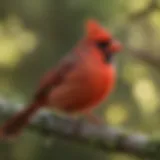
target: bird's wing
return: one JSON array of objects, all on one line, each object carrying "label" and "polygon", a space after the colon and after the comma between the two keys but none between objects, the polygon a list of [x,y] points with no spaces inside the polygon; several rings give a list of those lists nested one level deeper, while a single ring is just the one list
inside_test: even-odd
[{"label": "bird's wing", "polygon": [[68,56],[64,58],[56,68],[53,68],[46,73],[42,78],[40,81],[39,87],[38,88],[35,94],[35,99],[41,100],[39,99],[43,100],[41,101],[45,100],[45,98],[48,94],[51,88],[52,90],[54,86],[55,87],[59,86],[62,83],[66,76],[67,76],[68,72],[70,72],[74,69],[76,64],[76,60],[77,58],[75,56],[71,55],[72,56]]}]

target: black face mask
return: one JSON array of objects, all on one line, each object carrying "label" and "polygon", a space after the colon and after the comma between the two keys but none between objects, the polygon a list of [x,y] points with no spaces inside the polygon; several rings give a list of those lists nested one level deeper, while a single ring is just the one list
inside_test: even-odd
[{"label": "black face mask", "polygon": [[108,52],[106,54],[106,61],[107,63],[111,63],[113,59],[113,54]]},{"label": "black face mask", "polygon": [[113,58],[113,54],[111,52],[107,52],[107,47],[108,49],[111,44],[111,41],[105,41],[107,42],[103,41],[102,42],[98,42],[97,45],[98,47],[102,52],[105,56],[106,57],[106,61],[107,63],[111,63]]}]

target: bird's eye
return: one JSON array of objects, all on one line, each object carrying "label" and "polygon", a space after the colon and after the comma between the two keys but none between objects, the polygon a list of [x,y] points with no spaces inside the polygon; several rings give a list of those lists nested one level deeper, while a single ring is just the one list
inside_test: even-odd
[{"label": "bird's eye", "polygon": [[107,47],[109,47],[111,43],[110,41],[100,41],[102,42],[98,42],[97,45],[99,48],[103,50],[104,49]]}]

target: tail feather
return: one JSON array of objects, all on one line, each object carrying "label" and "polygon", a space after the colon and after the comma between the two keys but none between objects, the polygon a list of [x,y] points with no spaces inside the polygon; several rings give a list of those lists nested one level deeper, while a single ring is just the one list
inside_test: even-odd
[{"label": "tail feather", "polygon": [[25,109],[21,111],[14,116],[9,119],[0,129],[0,138],[7,138],[15,136],[20,133],[21,130],[28,124],[30,119],[34,114],[40,107],[39,103],[34,103],[30,105]]}]

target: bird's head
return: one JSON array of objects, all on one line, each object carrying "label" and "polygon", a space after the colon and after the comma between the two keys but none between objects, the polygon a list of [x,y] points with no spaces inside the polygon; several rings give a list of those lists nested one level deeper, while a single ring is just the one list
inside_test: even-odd
[{"label": "bird's head", "polygon": [[114,39],[109,31],[102,26],[95,20],[88,20],[86,23],[85,27],[86,33],[86,37],[89,42],[95,46],[96,46],[97,49],[101,51],[102,55],[103,53],[105,57],[108,62],[110,62],[111,61],[114,54],[115,53],[120,52],[122,50],[122,46],[119,41]]}]

